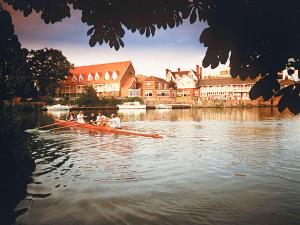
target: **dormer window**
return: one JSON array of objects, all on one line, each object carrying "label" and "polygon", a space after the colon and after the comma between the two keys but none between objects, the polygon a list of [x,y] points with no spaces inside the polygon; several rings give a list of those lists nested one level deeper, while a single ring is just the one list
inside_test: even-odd
[{"label": "dormer window", "polygon": [[83,81],[83,75],[81,73],[79,76],[79,81]]},{"label": "dormer window", "polygon": [[95,81],[98,81],[100,78],[99,74],[97,73],[99,72],[96,72],[95,77]]},{"label": "dormer window", "polygon": [[91,73],[89,73],[88,76],[88,81],[92,81],[93,79],[93,77]]},{"label": "dormer window", "polygon": [[76,75],[73,75],[73,79],[72,77],[73,81],[77,81],[77,79]]},{"label": "dormer window", "polygon": [[115,80],[117,79],[118,75],[116,71],[114,71],[112,75],[112,79]]},{"label": "dormer window", "polygon": [[106,72],[104,78],[105,80],[109,80],[110,76],[108,72]]}]

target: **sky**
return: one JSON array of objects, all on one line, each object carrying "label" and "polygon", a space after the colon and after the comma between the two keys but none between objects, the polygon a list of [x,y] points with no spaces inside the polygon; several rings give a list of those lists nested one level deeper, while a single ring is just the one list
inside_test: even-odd
[{"label": "sky", "polygon": [[[34,12],[29,17],[24,17],[20,12],[12,10],[8,5],[5,6],[11,13],[16,33],[23,47],[30,49],[53,48],[61,50],[68,60],[76,66],[97,64],[131,60],[137,74],[152,75],[165,78],[165,69],[176,70],[179,68],[186,70],[195,69],[197,64],[201,66],[206,49],[199,41],[199,37],[202,31],[207,25],[199,22],[191,25],[187,20],[179,27],[172,29],[162,30],[157,30],[154,37],[147,38],[137,33],[133,33],[125,28],[126,33],[124,39],[125,47],[117,51],[105,44],[99,46],[98,44],[94,47],[90,47],[88,43],[89,38],[86,34],[89,27],[81,22],[81,15],[80,11],[71,11],[71,18],[67,18],[60,22],[53,24],[46,24],[40,19],[40,15]],[[215,74],[227,66],[223,66],[213,70],[209,69],[204,69],[205,73]]]}]

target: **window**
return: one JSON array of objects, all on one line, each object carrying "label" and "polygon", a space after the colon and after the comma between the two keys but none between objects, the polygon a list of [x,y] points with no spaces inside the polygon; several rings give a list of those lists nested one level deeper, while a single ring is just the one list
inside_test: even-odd
[{"label": "window", "polygon": [[149,86],[152,84],[149,82],[147,82],[146,85]]},{"label": "window", "polygon": [[83,81],[83,75],[81,73],[79,76],[79,81]]},{"label": "window", "polygon": [[106,72],[104,78],[105,80],[109,80],[110,76],[108,72]]},{"label": "window", "polygon": [[158,97],[165,97],[169,96],[169,92],[165,91],[158,91],[157,94]]},{"label": "window", "polygon": [[84,85],[77,85],[76,88],[76,93],[82,93],[85,87]]},{"label": "window", "polygon": [[92,81],[93,79],[93,77],[91,73],[89,73],[88,76],[88,81]]},{"label": "window", "polygon": [[153,96],[152,92],[148,92],[150,91],[144,93],[145,98],[146,97],[152,97]]},{"label": "window", "polygon": [[117,79],[118,75],[115,70],[112,75],[112,79],[115,80]]},{"label": "window", "polygon": [[100,78],[99,74],[97,73],[99,72],[96,72],[95,77],[95,81],[98,81]]}]

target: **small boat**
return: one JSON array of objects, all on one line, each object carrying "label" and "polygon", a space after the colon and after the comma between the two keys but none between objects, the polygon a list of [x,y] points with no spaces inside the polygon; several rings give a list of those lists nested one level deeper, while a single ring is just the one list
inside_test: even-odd
[{"label": "small boat", "polygon": [[133,101],[135,102],[126,102],[121,105],[117,105],[118,108],[121,109],[146,109],[146,105],[139,104],[141,103],[137,101]]},{"label": "small boat", "polygon": [[157,109],[172,109],[172,105],[159,104],[154,107]]},{"label": "small boat", "polygon": [[57,104],[56,105],[48,106],[44,106],[44,109],[48,111],[69,111],[70,109],[70,107],[65,105]]},{"label": "small boat", "polygon": [[67,121],[63,120],[55,119],[55,124],[58,126],[72,127],[76,127],[85,129],[90,130],[102,132],[113,133],[126,135],[131,136],[140,136],[156,138],[162,138],[163,136],[159,134],[153,134],[136,131],[134,131],[123,129],[119,129],[113,128],[106,126],[100,126],[89,124],[82,124],[72,121]]}]

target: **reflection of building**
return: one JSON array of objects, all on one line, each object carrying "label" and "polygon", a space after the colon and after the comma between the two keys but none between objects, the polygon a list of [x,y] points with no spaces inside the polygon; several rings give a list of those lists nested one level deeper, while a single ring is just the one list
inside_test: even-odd
[{"label": "reflection of building", "polygon": [[106,96],[123,97],[127,96],[132,97],[140,95],[140,89],[137,89],[136,82],[135,71],[131,62],[129,60],[124,62],[119,62],[86,66],[82,66],[76,67],[70,71],[72,75],[67,78],[67,80],[62,82],[62,87],[59,88],[58,93],[61,96],[78,97],[83,91],[85,87],[89,86],[93,86],[99,96]]},{"label": "reflection of building", "polygon": [[197,88],[198,81],[202,78],[202,68],[198,65],[196,65],[196,71],[192,70],[192,69],[188,71],[181,71],[179,67],[177,71],[173,71],[166,69],[166,81],[169,82],[174,82],[177,88],[177,96],[188,96],[195,97],[199,96],[199,88]]},{"label": "reflection of building", "polygon": [[170,83],[163,79],[157,77],[151,76],[149,77],[145,77],[142,81],[142,90],[143,96],[146,101],[155,101],[168,102],[172,101],[175,97],[175,90],[172,88],[170,88]]},{"label": "reflection of building", "polygon": [[251,88],[256,82],[256,80],[247,79],[243,81],[238,78],[225,77],[215,78],[217,77],[213,78],[208,78],[200,80],[200,98],[204,100],[216,99],[225,100],[249,100],[249,93]]}]

